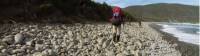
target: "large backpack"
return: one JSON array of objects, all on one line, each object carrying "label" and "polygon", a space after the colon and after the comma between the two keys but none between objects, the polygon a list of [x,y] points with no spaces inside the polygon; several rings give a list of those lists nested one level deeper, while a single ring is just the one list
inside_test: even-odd
[{"label": "large backpack", "polygon": [[110,18],[111,23],[116,24],[120,24],[122,21],[121,17],[120,13],[121,15],[121,11],[120,7],[116,7],[116,6],[112,8],[112,10],[113,14],[111,20]]}]

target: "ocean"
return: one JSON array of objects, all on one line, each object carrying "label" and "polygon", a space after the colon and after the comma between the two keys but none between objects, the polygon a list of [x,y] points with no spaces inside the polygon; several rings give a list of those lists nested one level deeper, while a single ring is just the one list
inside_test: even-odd
[{"label": "ocean", "polygon": [[161,31],[162,30],[164,32],[171,34],[179,39],[179,41],[183,41],[189,43],[200,45],[199,37],[200,33],[199,29],[200,30],[199,26],[200,28],[200,24],[185,23],[162,23],[157,25],[163,26],[162,27]]}]

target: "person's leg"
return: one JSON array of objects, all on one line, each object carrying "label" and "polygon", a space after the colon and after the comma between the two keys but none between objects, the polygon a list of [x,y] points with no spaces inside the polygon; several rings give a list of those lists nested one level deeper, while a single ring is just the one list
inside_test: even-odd
[{"label": "person's leg", "polygon": [[112,25],[112,33],[116,33],[117,32],[116,27],[115,25]]},{"label": "person's leg", "polygon": [[117,26],[117,33],[116,36],[117,34],[116,38],[117,36],[116,40],[119,41],[120,39],[121,29],[121,25]]},{"label": "person's leg", "polygon": [[121,33],[121,26],[117,26],[116,29],[117,27],[117,35],[120,35]]},{"label": "person's leg", "polygon": [[139,21],[139,27],[142,27],[142,23],[143,22]]},{"label": "person's leg", "polygon": [[113,41],[116,42],[116,37],[117,31],[116,27],[117,29],[116,25],[112,25],[113,30],[112,28],[113,37]]}]

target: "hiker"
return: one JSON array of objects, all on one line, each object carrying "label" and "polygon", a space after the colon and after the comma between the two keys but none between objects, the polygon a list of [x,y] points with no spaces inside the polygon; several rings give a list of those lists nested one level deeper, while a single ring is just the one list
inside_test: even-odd
[{"label": "hiker", "polygon": [[112,10],[113,14],[111,19],[110,20],[110,21],[112,24],[113,40],[114,42],[118,42],[120,37],[121,31],[121,25],[123,22],[124,21],[122,17],[123,17],[123,15],[121,11],[121,8],[116,6],[112,8]]},{"label": "hiker", "polygon": [[142,18],[138,20],[138,24],[141,29],[142,26]]}]

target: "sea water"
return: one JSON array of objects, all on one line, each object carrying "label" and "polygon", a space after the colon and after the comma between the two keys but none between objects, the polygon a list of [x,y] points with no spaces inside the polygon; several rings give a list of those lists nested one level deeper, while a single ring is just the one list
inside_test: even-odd
[{"label": "sea water", "polygon": [[200,27],[199,29],[200,25],[200,24],[185,23],[164,23],[160,24],[157,24],[163,27],[162,28],[161,30],[168,33],[173,35],[179,39],[179,41],[182,41],[194,44],[196,44],[200,45],[199,39],[200,31],[199,33]]}]

